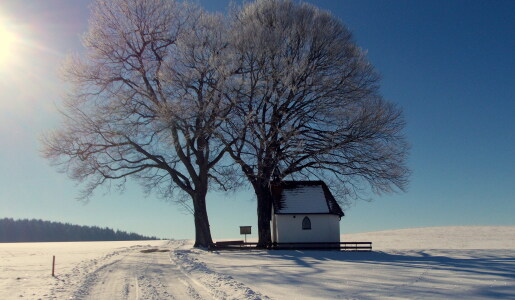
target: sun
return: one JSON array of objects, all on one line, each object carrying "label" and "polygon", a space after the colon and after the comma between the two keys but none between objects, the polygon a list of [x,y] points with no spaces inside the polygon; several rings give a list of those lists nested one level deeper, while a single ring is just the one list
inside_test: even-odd
[{"label": "sun", "polygon": [[3,66],[15,59],[16,54],[17,50],[17,46],[18,40],[16,34],[11,31],[8,28],[5,24],[0,23],[0,66]]}]

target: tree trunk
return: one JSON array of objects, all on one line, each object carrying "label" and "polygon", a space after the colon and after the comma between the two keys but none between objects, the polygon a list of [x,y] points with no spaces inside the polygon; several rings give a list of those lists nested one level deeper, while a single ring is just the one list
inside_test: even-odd
[{"label": "tree trunk", "polygon": [[207,213],[206,202],[206,193],[199,193],[193,197],[194,214],[195,232],[195,242],[194,247],[209,248],[213,243],[211,235],[209,222]]},{"label": "tree trunk", "polygon": [[257,198],[258,229],[258,235],[259,239],[258,242],[257,247],[263,248],[268,247],[271,243],[271,231],[270,224],[271,218],[272,200],[272,196],[270,188],[268,182],[264,183],[255,184],[254,187]]}]

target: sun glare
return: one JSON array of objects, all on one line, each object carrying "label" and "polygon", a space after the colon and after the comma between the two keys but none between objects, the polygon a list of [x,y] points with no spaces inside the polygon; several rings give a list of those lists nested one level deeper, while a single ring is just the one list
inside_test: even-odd
[{"label": "sun glare", "polygon": [[10,31],[5,24],[0,23],[0,66],[4,66],[8,64],[14,60],[16,55],[17,38],[14,32]]},{"label": "sun glare", "polygon": [[4,28],[0,28],[0,61],[3,62],[11,57],[12,58],[14,50],[14,44],[16,43],[16,39],[14,34],[8,31]]}]

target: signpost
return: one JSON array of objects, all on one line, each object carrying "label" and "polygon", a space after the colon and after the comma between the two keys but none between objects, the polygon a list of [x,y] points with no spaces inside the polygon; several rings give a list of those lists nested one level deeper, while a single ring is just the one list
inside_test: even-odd
[{"label": "signpost", "polygon": [[240,226],[240,235],[245,235],[245,244],[246,242],[246,236],[247,234],[251,234],[251,226]]}]

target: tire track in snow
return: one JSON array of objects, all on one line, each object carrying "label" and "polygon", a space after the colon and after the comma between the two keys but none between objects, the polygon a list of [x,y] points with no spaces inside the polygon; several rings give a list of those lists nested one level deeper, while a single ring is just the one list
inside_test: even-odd
[{"label": "tire track in snow", "polygon": [[114,263],[129,252],[144,248],[149,246],[135,245],[129,247],[118,249],[98,258],[85,260],[79,263],[70,271],[56,276],[54,285],[49,294],[47,299],[82,299],[86,295],[90,285],[97,280],[98,273],[109,265]]},{"label": "tire track in snow", "polygon": [[101,266],[96,268],[83,277],[79,286],[75,291],[70,299],[185,299],[193,299],[198,300],[211,299],[210,292],[202,290],[203,287],[182,272],[179,267],[171,263],[168,254],[163,252],[141,253],[140,249],[130,249],[125,253],[117,253],[102,261]]},{"label": "tire track in snow", "polygon": [[159,248],[170,248],[170,253],[161,252],[141,253],[140,250],[151,247],[133,247],[113,252],[101,258],[83,262],[77,266],[61,285],[62,290],[54,289],[52,295],[54,299],[143,299],[193,299],[198,300],[207,299],[244,299],[248,300],[267,299],[270,298],[254,291],[230,276],[214,272],[196,258],[199,250],[192,250],[188,245],[184,251],[185,241],[173,241]]},{"label": "tire track in snow", "polygon": [[171,251],[169,256],[171,262],[178,266],[179,270],[195,284],[209,292],[216,299],[242,299],[249,300],[270,299],[269,297],[253,290],[242,283],[237,281],[230,276],[218,273],[208,268],[206,264],[198,260],[195,256],[199,256],[197,252],[203,250],[179,249],[182,245],[178,244],[175,249]]}]

